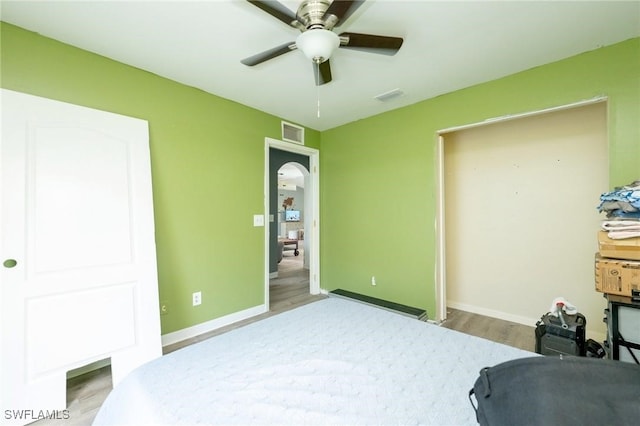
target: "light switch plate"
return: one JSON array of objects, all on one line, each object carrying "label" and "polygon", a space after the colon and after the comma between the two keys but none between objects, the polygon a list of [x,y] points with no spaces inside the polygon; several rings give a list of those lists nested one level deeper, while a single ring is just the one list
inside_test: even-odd
[{"label": "light switch plate", "polygon": [[253,218],[253,223],[254,227],[257,227],[264,226],[264,215],[254,215]]}]

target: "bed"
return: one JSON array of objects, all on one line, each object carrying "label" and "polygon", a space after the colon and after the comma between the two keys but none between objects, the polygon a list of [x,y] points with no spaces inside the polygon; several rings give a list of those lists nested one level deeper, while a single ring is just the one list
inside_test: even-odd
[{"label": "bed", "polygon": [[211,338],[169,354],[139,367],[114,388],[98,412],[93,425],[167,425],[222,424],[369,425],[373,424],[476,425],[475,412],[467,398],[481,368],[509,360],[533,356],[530,352],[467,335],[379,308],[348,300],[330,297]]}]

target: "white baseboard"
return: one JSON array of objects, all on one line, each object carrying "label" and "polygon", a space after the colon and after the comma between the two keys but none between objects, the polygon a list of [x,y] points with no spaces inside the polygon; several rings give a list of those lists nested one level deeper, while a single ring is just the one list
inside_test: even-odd
[{"label": "white baseboard", "polygon": [[481,315],[517,323],[535,327],[536,322],[541,318],[531,318],[495,310],[453,301],[447,301],[447,306],[456,309]]},{"label": "white baseboard", "polygon": [[263,304],[237,312],[218,318],[173,332],[162,335],[162,343],[163,347],[194,337],[249,318],[259,315],[268,311],[268,308]]},{"label": "white baseboard", "polygon": [[[531,318],[485,308],[452,301],[447,301],[447,306],[456,309],[481,315],[517,323],[534,327],[536,323],[541,318]],[[589,322],[587,322],[586,338],[592,338],[601,344],[606,338],[606,334],[598,331],[589,329]],[[542,316],[545,313],[541,313]]]}]

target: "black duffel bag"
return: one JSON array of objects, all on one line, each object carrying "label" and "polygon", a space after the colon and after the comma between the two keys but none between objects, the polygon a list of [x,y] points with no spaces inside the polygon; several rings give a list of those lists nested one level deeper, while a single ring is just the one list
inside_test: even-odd
[{"label": "black duffel bag", "polygon": [[[631,363],[593,358],[568,356],[554,357],[537,356],[508,361],[482,370],[469,394],[479,425],[502,425],[636,425],[640,424],[640,366]],[[475,395],[476,405],[473,400]]]}]

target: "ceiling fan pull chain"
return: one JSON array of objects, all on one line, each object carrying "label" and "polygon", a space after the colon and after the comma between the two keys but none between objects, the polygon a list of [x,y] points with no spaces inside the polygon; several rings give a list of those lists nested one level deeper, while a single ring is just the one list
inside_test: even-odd
[{"label": "ceiling fan pull chain", "polygon": [[[320,85],[318,84],[316,85],[317,93],[317,118],[320,118]],[[320,73],[319,66],[320,66],[319,62],[316,63],[318,80],[320,79]]]}]

